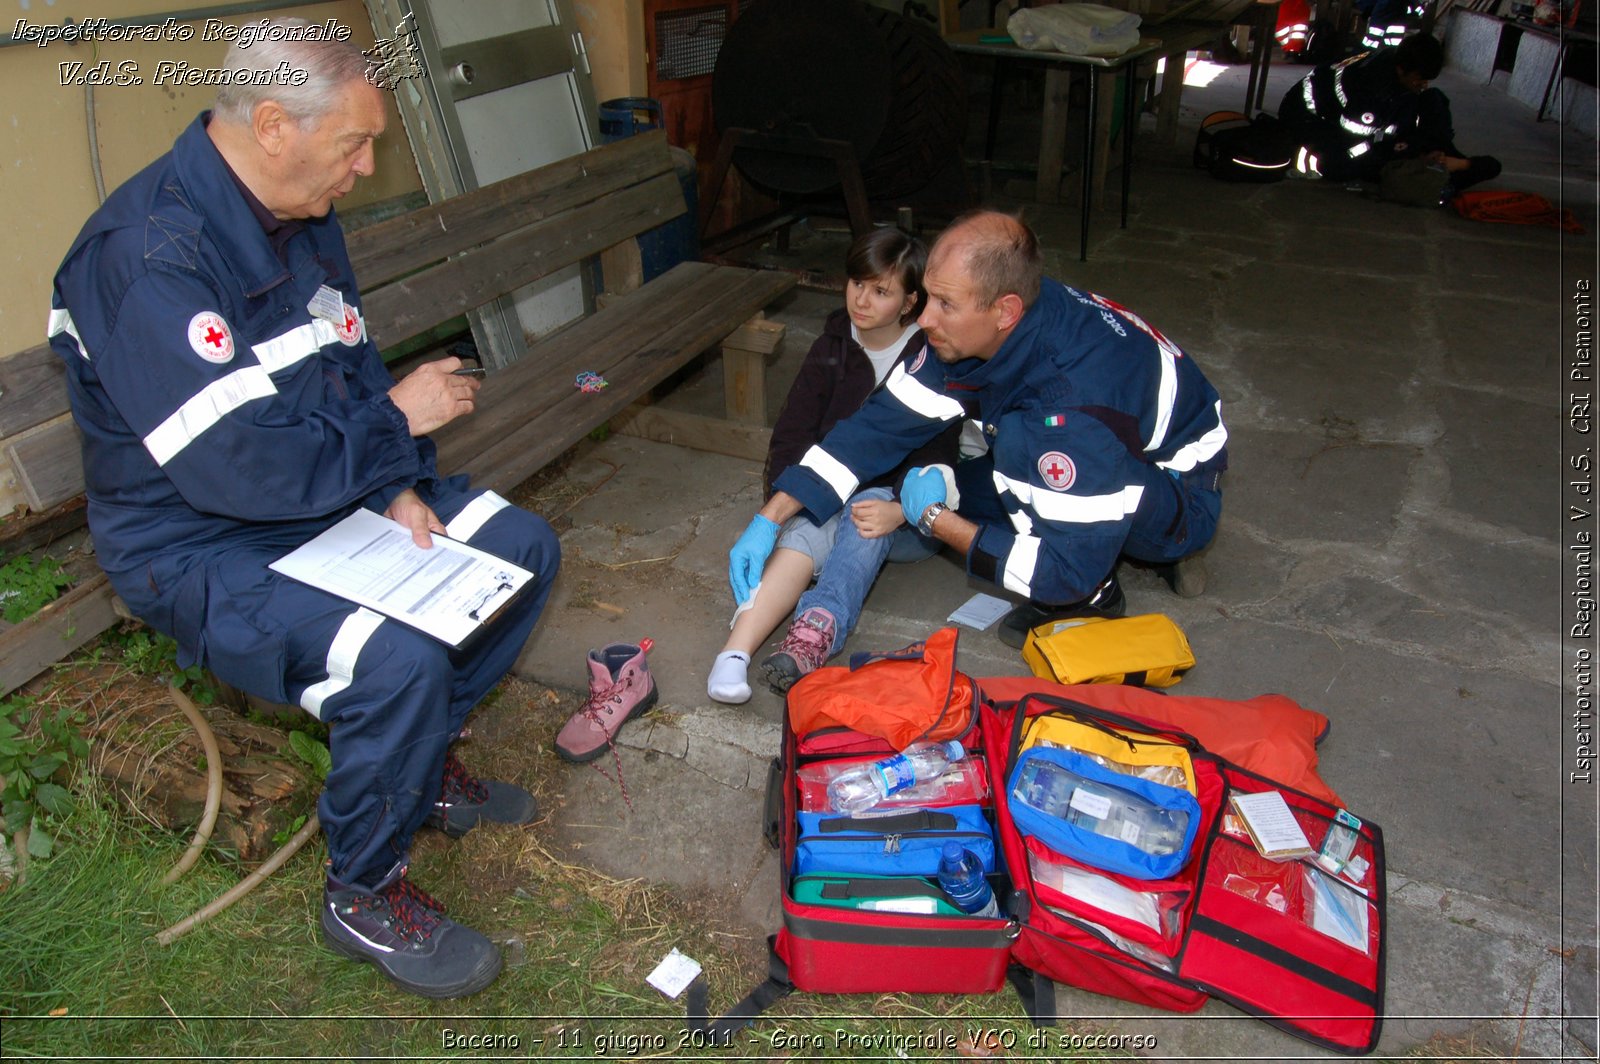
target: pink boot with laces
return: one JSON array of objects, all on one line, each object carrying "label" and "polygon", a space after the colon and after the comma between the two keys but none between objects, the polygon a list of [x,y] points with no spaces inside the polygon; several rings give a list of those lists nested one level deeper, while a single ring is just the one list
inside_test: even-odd
[{"label": "pink boot with laces", "polygon": [[584,705],[570,717],[558,734],[555,744],[556,752],[566,760],[579,763],[591,761],[601,755],[627,721],[644,713],[657,702],[658,694],[645,657],[654,643],[647,638],[638,644],[614,643],[589,652],[590,694]]}]

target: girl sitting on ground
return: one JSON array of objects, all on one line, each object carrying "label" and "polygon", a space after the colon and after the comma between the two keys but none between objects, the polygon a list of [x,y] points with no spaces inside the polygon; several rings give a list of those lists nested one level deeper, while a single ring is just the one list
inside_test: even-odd
[{"label": "girl sitting on ground", "polygon": [[[709,697],[724,703],[741,704],[752,696],[747,674],[752,654],[793,610],[794,618],[781,644],[762,664],[769,685],[779,694],[838,652],[855,626],[867,594],[885,560],[918,561],[935,553],[939,544],[906,525],[894,489],[908,469],[938,463],[954,465],[958,428],[954,426],[911,455],[898,469],[862,487],[836,516],[818,526],[803,512],[785,524],[754,592],[736,611],[727,643],[715,659],[708,680]],[[927,300],[921,285],[927,250],[920,240],[896,228],[879,228],[854,240],[846,256],[845,307],[833,312],[805,358],[774,427],[765,470],[764,496],[770,494],[773,481],[827,435],[837,422],[855,413],[896,364],[922,355],[927,341],[915,322]]]}]

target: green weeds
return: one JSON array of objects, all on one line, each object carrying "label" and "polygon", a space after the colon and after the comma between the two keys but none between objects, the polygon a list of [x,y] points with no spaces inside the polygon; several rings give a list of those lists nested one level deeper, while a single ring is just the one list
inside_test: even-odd
[{"label": "green weeds", "polygon": [[67,707],[53,708],[37,705],[25,697],[13,697],[0,702],[0,807],[7,832],[15,833],[27,829],[27,848],[29,857],[48,858],[55,847],[51,823],[72,813],[73,803],[67,789],[55,781],[56,775],[71,761],[86,756],[89,746],[80,731],[85,720],[81,712]]},{"label": "green weeds", "polygon": [[19,555],[0,567],[0,617],[10,623],[17,623],[32,615],[59,595],[60,591],[73,582],[56,559],[46,556],[36,559],[27,555]]}]

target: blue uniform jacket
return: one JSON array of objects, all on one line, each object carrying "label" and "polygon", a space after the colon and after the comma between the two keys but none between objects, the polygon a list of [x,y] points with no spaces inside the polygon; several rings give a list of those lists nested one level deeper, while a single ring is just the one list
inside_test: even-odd
[{"label": "blue uniform jacket", "polygon": [[410,437],[406,418],[386,395],[394,383],[364,327],[356,284],[335,215],[309,221],[289,242],[285,268],[206,132],[203,114],[179,137],[172,150],[121,187],[88,221],[56,274],[49,326],[50,342],[66,365],[70,400],[83,440],[88,516],[100,563],[134,613],[177,638],[186,660],[201,658],[201,626],[231,612],[248,627],[252,595],[261,591],[263,561],[298,546],[361,505],[380,512],[406,487],[427,485],[436,477],[432,442]]},{"label": "blue uniform jacket", "polygon": [[1152,467],[1177,475],[1218,471],[1226,466],[1226,437],[1217,393],[1190,358],[1137,315],[1105,298],[1045,279],[1040,295],[993,358],[945,365],[930,352],[897,368],[861,412],[841,424],[775,483],[820,520],[836,512],[858,484],[880,474],[951,421],[970,415],[980,419],[994,455],[996,491],[1013,527],[983,524],[967,555],[968,572],[1041,602],[1070,602],[1085,598],[1114,565],[1139,507]]}]

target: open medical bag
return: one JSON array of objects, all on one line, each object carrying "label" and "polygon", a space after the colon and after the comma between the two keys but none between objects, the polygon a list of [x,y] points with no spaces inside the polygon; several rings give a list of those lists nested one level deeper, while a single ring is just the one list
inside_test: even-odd
[{"label": "open medical bag", "polygon": [[[888,741],[841,743],[837,729],[799,738],[785,722],[782,756],[773,763],[768,786],[768,838],[779,850],[783,924],[772,943],[775,973],[780,966],[791,988],[819,993],[966,993],[998,991],[1005,982],[1014,927],[1010,920],[947,913],[953,907],[937,888],[938,851],[948,838],[979,855],[998,898],[1004,898],[1009,885],[998,862],[987,773],[974,773],[925,806],[886,803],[857,817],[830,811],[816,778],[834,767],[890,756],[897,751]],[[961,737],[972,767],[984,756],[975,726]],[[823,896],[812,902],[807,884],[818,876],[830,877]],[[854,748],[843,757],[832,754],[842,744]],[[865,905],[839,905],[845,897],[863,900]]]},{"label": "open medical bag", "polygon": [[[1353,851],[1340,872],[1330,872],[1313,858],[1274,862],[1260,855],[1227,805],[1230,792],[1280,791],[1313,848],[1320,848],[1339,811],[1333,804],[1265,779],[1204,751],[1194,739],[1176,729],[1049,695],[1029,695],[1014,704],[984,708],[979,721],[988,758],[1001,851],[1014,891],[1009,908],[1020,926],[1012,958],[1036,974],[1025,1000],[1037,1019],[1052,1014],[1053,982],[1171,1010],[1192,1011],[1213,995],[1315,1044],[1352,1055],[1370,1052],[1379,1037],[1384,984],[1385,872],[1381,829],[1364,820],[1354,831]],[[1047,830],[1015,792],[1029,763],[1074,747],[1074,730],[1087,737],[1095,765],[1123,775],[1130,793],[1159,785],[1192,796],[1192,807],[1173,794],[1162,800],[1189,811],[1187,858],[1180,866],[1136,867],[1080,847],[1068,833]],[[1104,774],[1092,778],[1102,803],[1113,782]],[[1182,770],[1181,784],[1159,765]]]}]

